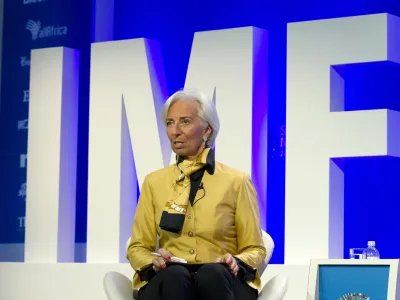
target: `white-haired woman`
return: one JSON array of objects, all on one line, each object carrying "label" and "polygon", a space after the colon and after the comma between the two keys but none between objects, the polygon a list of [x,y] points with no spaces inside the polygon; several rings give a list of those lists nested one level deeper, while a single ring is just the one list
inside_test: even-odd
[{"label": "white-haired woman", "polygon": [[[219,118],[214,104],[198,90],[183,90],[175,93],[165,103],[162,116],[167,128],[167,133],[171,146],[177,157],[176,164],[148,174],[143,184],[132,228],[132,237],[128,249],[127,256],[134,270],[133,287],[139,289],[139,300],[157,300],[161,299],[186,300],[194,299],[243,300],[257,299],[260,286],[260,279],[257,269],[263,262],[266,254],[260,227],[257,197],[252,181],[248,175],[215,161],[213,148],[219,129]],[[157,234],[159,238],[159,249],[156,254]]]}]

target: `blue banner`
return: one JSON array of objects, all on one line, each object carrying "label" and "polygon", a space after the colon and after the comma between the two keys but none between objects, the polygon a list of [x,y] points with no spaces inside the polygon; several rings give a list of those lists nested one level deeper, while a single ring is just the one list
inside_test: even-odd
[{"label": "blue banner", "polygon": [[[92,35],[91,21],[92,5],[91,1],[72,0],[68,1],[52,0],[4,0],[4,17],[2,83],[0,117],[0,215],[0,243],[24,243],[26,175],[27,157],[27,135],[29,128],[28,114],[29,106],[30,52],[34,49],[63,46],[81,50],[80,103],[80,119],[83,130],[80,139],[84,140],[83,147],[83,152],[84,161],[80,160],[84,177],[86,172],[85,163],[87,159],[84,152],[87,141],[87,129],[85,132],[85,122],[87,124],[88,104],[90,46]],[[86,240],[85,232],[81,230],[82,234],[77,233],[77,239]],[[79,194],[84,195],[85,191],[78,190]],[[44,218],[47,212],[43,212]]]}]

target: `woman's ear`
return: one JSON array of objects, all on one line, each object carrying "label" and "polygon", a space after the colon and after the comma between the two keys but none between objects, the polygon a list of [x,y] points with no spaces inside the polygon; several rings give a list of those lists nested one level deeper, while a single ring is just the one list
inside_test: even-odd
[{"label": "woman's ear", "polygon": [[210,126],[211,125],[208,125],[205,130],[205,132],[203,136],[203,138],[207,139],[208,140],[211,135],[213,130],[212,129]]}]

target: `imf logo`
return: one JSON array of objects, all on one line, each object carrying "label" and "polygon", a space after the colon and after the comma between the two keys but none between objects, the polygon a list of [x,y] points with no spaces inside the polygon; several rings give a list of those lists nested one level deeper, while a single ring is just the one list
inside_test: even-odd
[{"label": "imf logo", "polygon": [[349,294],[345,294],[338,299],[339,300],[369,300],[371,299],[367,296],[361,293],[347,293]]},{"label": "imf logo", "polygon": [[39,21],[36,22],[32,20],[29,20],[26,25],[26,29],[30,31],[32,35],[32,40],[37,40],[41,26],[41,22]]}]

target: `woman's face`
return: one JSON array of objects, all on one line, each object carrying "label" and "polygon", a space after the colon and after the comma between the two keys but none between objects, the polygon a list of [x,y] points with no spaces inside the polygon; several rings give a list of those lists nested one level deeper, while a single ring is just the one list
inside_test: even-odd
[{"label": "woman's face", "polygon": [[204,138],[208,139],[212,131],[210,127],[197,115],[201,105],[196,101],[175,101],[169,108],[166,121],[167,129],[167,134],[170,141],[172,150],[178,155],[186,158],[190,160],[195,158],[203,149],[204,144],[203,139]]}]

